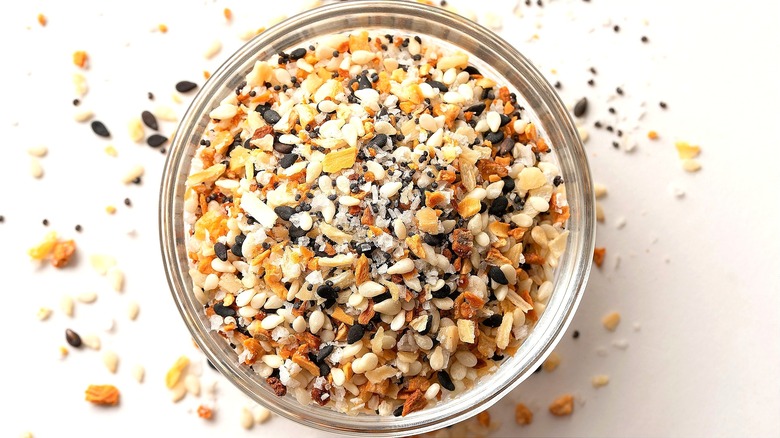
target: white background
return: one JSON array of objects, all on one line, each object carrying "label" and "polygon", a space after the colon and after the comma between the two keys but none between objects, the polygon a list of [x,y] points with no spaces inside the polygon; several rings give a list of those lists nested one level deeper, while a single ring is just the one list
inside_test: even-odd
[{"label": "white background", "polygon": [[[778,170],[780,16],[778,2],[688,1],[547,1],[543,7],[521,7],[522,19],[511,14],[513,2],[450,2],[503,16],[502,35],[536,62],[551,81],[562,81],[562,98],[570,104],[583,95],[590,97],[589,127],[598,119],[614,123],[605,109],[610,105],[629,117],[624,126],[634,126],[643,101],[647,110],[638,130],[639,146],[632,154],[611,148],[612,136],[592,129],[586,146],[596,180],[607,185],[606,222],[599,225],[597,245],[607,247],[605,267],[593,271],[586,295],[568,335],[557,349],[563,361],[556,372],[536,374],[490,411],[499,428],[492,436],[776,436],[780,427],[780,268]],[[202,70],[212,70],[242,43],[237,35],[246,28],[263,26],[276,15],[296,13],[304,2],[165,2],[141,0],[132,2],[18,2],[0,14],[3,66],[0,118],[3,157],[0,161],[0,236],[4,305],[0,436],[16,436],[27,429],[39,437],[82,436],[260,436],[275,435],[327,436],[278,417],[248,433],[239,428],[238,409],[252,404],[202,363],[173,305],[162,270],[157,233],[158,182],[164,158],[158,151],[128,141],[127,120],[162,103],[184,112],[170,100],[174,84],[183,78],[203,83]],[[205,423],[192,412],[202,400],[190,398],[173,405],[162,381],[166,370],[180,354],[190,355],[203,370],[203,382],[219,380],[216,421]],[[82,48],[90,54],[89,92],[81,107],[92,109],[114,134],[111,141],[97,138],[87,126],[74,123],[71,52]],[[75,267],[59,270],[29,262],[25,251],[45,235],[44,217],[65,237],[76,239],[79,249]],[[100,353],[82,349],[59,361],[65,327],[100,335],[104,348],[120,355],[119,372],[112,376],[101,364]],[[127,276],[125,292],[117,295],[89,266],[86,256],[97,253],[114,255]],[[122,391],[121,407],[99,410],[83,401],[83,389],[91,383],[115,383]],[[682,171],[672,142],[678,139],[701,145],[703,170],[694,175]],[[95,305],[77,304],[75,319],[68,319],[57,308],[62,294],[76,295],[89,289],[100,294]],[[553,418],[545,409],[555,397],[569,391],[579,400],[571,418]],[[41,160],[46,173],[42,180],[31,179],[26,147],[48,145],[49,155]],[[514,425],[513,407],[520,400],[535,411],[534,424],[522,429]],[[147,168],[142,186],[123,186],[121,174],[138,162]],[[611,310],[620,311],[624,319],[615,333],[605,332],[599,320]],[[201,55],[215,38],[224,42],[222,54],[207,62]],[[136,362],[147,367],[147,381],[139,386],[129,374]],[[128,322],[125,309],[131,299],[142,305],[138,321]],[[50,321],[38,322],[34,314],[40,305],[56,309]],[[594,374],[609,374],[611,382],[599,390],[589,383]],[[221,12],[230,5],[237,18],[227,26]],[[658,130],[662,139],[651,143],[644,135],[650,129]],[[606,103],[619,84],[627,96]],[[670,183],[685,190],[683,199],[671,195]],[[119,150],[115,159],[102,152],[107,143]],[[113,333],[101,329],[110,317],[117,321]],[[40,11],[50,20],[44,29],[35,22]],[[166,35],[151,31],[160,22],[171,28]],[[113,217],[103,212],[107,204],[119,208]],[[667,112],[657,108],[659,99],[670,103]],[[626,217],[626,227],[617,230],[617,217]],[[85,228],[80,235],[72,229],[77,222]],[[156,94],[156,102],[146,100],[148,90]],[[134,202],[130,209],[122,204],[125,196]],[[639,43],[641,34],[650,37],[650,44]],[[574,328],[582,334],[576,341],[570,335]],[[170,133],[174,124],[166,123],[162,132]],[[621,25],[616,34],[606,22]],[[585,84],[593,76],[596,88]]]}]

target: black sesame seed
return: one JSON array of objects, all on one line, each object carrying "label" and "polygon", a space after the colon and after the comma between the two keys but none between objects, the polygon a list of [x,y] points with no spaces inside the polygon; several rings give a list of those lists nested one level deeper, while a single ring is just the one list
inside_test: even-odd
[{"label": "black sesame seed", "polygon": [[577,102],[574,107],[573,112],[576,118],[577,117],[581,117],[585,115],[587,111],[588,107],[588,101],[586,97],[584,97],[577,101]]},{"label": "black sesame seed", "polygon": [[302,58],[306,55],[306,49],[304,48],[299,48],[292,50],[289,55],[290,59],[295,60]]},{"label": "black sesame seed", "polygon": [[624,93],[623,89],[621,87],[617,87],[616,89],[616,93],[619,95],[623,95]]},{"label": "black sesame seed", "polygon": [[375,244],[371,242],[362,242],[357,244],[355,248],[358,254],[363,255],[370,255],[371,251],[372,253],[376,248]]},{"label": "black sesame seed", "polygon": [[92,122],[91,123],[91,127],[94,133],[99,136],[102,137],[110,137],[110,133],[106,127],[102,122],[96,120]]},{"label": "black sesame seed", "polygon": [[178,92],[185,93],[190,91],[196,88],[197,84],[194,83],[189,81],[181,81],[177,83],[175,87]]},{"label": "black sesame seed", "polygon": [[147,144],[151,147],[155,148],[160,146],[169,140],[168,139],[168,138],[164,136],[158,134],[154,134],[147,138]]},{"label": "black sesame seed", "polygon": [[338,293],[336,289],[332,285],[328,286],[327,284],[323,284],[318,287],[316,293],[319,296],[327,300],[336,300]]},{"label": "black sesame seed", "polygon": [[274,208],[274,212],[281,218],[286,221],[290,220],[290,218],[294,213],[294,208],[289,206],[278,206]]},{"label": "black sesame seed", "polygon": [[556,187],[562,184],[563,183],[563,179],[562,176],[558,175],[553,179],[553,183]]},{"label": "black sesame seed", "polygon": [[154,100],[154,94],[152,92],[148,92],[147,95],[148,100]]},{"label": "black sesame seed", "polygon": [[317,354],[316,361],[317,363],[321,363],[332,353],[334,349],[334,345],[330,344],[321,347]]},{"label": "black sesame seed", "polygon": [[646,36],[642,36],[641,38],[641,42],[644,43],[648,43],[649,41],[648,37]]},{"label": "black sesame seed", "polygon": [[575,330],[572,335],[572,336],[574,339],[578,339],[580,335],[580,332],[577,330]]},{"label": "black sesame seed", "polygon": [[431,292],[433,298],[446,298],[452,292],[450,286],[446,284],[443,287],[435,291]]},{"label": "black sesame seed", "polygon": [[616,26],[613,26],[613,31],[616,32],[616,33],[620,31],[620,27],[618,25],[614,25]]},{"label": "black sesame seed", "polygon": [[487,318],[482,321],[482,324],[486,326],[491,328],[495,328],[500,326],[503,320],[502,315],[498,314],[493,314]]},{"label": "black sesame seed", "polygon": [[289,154],[294,149],[294,145],[289,145],[278,141],[274,141],[273,145],[273,149],[277,152],[284,154]]},{"label": "black sesame seed", "polygon": [[271,109],[267,109],[262,113],[263,118],[266,122],[267,123],[271,125],[275,124],[280,121],[281,117],[275,110]]},{"label": "black sesame seed", "polygon": [[439,81],[431,80],[429,80],[425,82],[433,88],[436,89],[443,93],[448,91],[449,89],[446,85]]},{"label": "black sesame seed", "polygon": [[394,409],[393,414],[393,416],[398,417],[402,416],[404,405],[402,404],[400,405]]},{"label": "black sesame seed", "polygon": [[341,53],[337,50],[335,50],[332,52],[332,56],[334,57],[338,57],[340,54]]},{"label": "black sesame seed", "polygon": [[42,223],[44,226],[48,226],[49,224],[49,223],[48,219],[43,219]]},{"label": "black sesame seed", "polygon": [[227,251],[227,247],[224,243],[220,242],[217,242],[214,246],[214,251],[216,256],[222,261],[227,261],[228,257]]},{"label": "black sesame seed", "polygon": [[587,82],[589,86],[593,86],[595,85],[595,81],[593,79],[589,79]]},{"label": "black sesame seed", "polygon": [[319,367],[320,376],[328,376],[331,370],[331,367],[326,363],[321,363],[318,365]]},{"label": "black sesame seed", "polygon": [[508,199],[502,195],[494,199],[488,210],[489,214],[497,216],[502,216],[506,211],[508,204]]},{"label": "black sesame seed", "polygon": [[156,118],[151,112],[147,111],[143,111],[141,115],[142,120],[145,125],[151,129],[156,130],[158,130],[158,123]]},{"label": "black sesame seed", "polygon": [[123,200],[125,206],[131,207],[132,205],[132,203],[130,199],[129,198],[125,198],[124,201]]},{"label": "black sesame seed", "polygon": [[490,132],[485,135],[485,140],[491,142],[491,144],[496,145],[500,143],[504,138],[504,133],[500,130],[495,132]]},{"label": "black sesame seed", "polygon": [[237,257],[243,257],[242,246],[245,236],[243,234],[239,236],[243,236],[244,236],[244,239],[243,237],[239,243],[239,237],[238,235],[236,238],[235,242],[231,247],[231,252]]},{"label": "black sesame seed", "polygon": [[213,307],[214,312],[218,315],[224,317],[232,316],[236,316],[236,311],[232,308],[228,306],[225,306],[221,303],[215,303]]},{"label": "black sesame seed", "polygon": [[[82,227],[81,225],[76,225],[75,227],[75,231],[80,232],[81,232],[83,228]],[[1,220],[0,222],[2,222]]]},{"label": "black sesame seed", "polygon": [[290,153],[285,155],[279,161],[280,168],[281,167],[285,169],[288,168],[294,164],[299,157],[297,154]]},{"label": "black sesame seed", "polygon": [[602,128],[603,125],[602,124],[600,121],[596,121],[594,124],[594,127],[599,129]]},{"label": "black sesame seed", "polygon": [[562,89],[562,85],[560,81],[556,81],[554,85],[555,88],[559,90]]},{"label": "black sesame seed", "polygon": [[432,325],[433,315],[429,314],[426,321],[426,324],[423,330],[419,332],[421,336],[422,335],[427,335],[432,327]]},{"label": "black sesame seed", "polygon": [[387,143],[388,138],[386,134],[377,134],[370,140],[366,146],[367,147],[371,147],[380,148],[384,147]]},{"label": "black sesame seed", "polygon": [[608,110],[609,113],[611,114],[615,114],[616,112],[616,111],[613,107],[609,107]]},{"label": "black sesame seed", "polygon": [[515,189],[515,184],[514,179],[509,176],[506,176],[501,179],[504,183],[502,190],[503,193],[508,193]]},{"label": "black sesame seed", "polygon": [[481,75],[480,71],[475,67],[471,65],[469,65],[462,70],[469,73],[469,75]]},{"label": "black sesame seed", "polygon": [[447,372],[443,370],[437,372],[438,383],[440,383],[441,387],[449,391],[455,391],[455,386],[451,378]]},{"label": "black sesame seed", "polygon": [[620,148],[619,147],[619,143],[617,141],[613,141],[612,144],[612,146],[616,149]]},{"label": "black sesame seed", "polygon": [[667,104],[665,102],[661,101],[660,103],[659,101],[659,105],[662,109],[666,109],[667,108]]},{"label": "black sesame seed", "polygon": [[68,344],[75,348],[79,348],[82,344],[82,340],[80,336],[74,331],[70,329],[66,329],[65,334],[66,340]]},{"label": "black sesame seed", "polygon": [[393,297],[392,296],[389,292],[385,292],[372,298],[375,304],[377,304]]},{"label": "black sesame seed", "polygon": [[502,285],[508,285],[508,280],[502,270],[497,266],[490,266],[488,272],[488,276],[495,282]]},{"label": "black sesame seed", "polygon": [[464,112],[471,112],[475,114],[476,116],[480,116],[486,108],[486,104],[484,102],[480,102],[480,103],[475,104],[465,109]]},{"label": "black sesame seed", "polygon": [[74,105],[72,106],[76,106],[80,105],[80,100],[78,99],[73,99],[72,104]]},{"label": "black sesame seed", "polygon": [[363,338],[365,331],[364,325],[359,324],[355,324],[350,327],[347,333],[347,340],[348,344],[353,344],[359,341]]}]

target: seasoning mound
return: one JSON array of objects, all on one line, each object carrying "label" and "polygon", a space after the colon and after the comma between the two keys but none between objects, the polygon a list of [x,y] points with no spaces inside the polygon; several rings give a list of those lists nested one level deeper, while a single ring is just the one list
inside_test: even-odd
[{"label": "seasoning mound", "polygon": [[553,273],[569,237],[564,225],[569,215],[564,183],[547,143],[513,92],[470,66],[468,54],[443,49],[425,38],[363,32],[327,36],[257,63],[232,94],[213,107],[210,121],[193,160],[185,195],[188,252],[194,296],[204,305],[209,322],[235,349],[238,361],[251,367],[279,397],[289,393],[304,405],[313,403],[351,414],[407,415],[473,387],[478,379],[496,370],[504,358],[513,354],[532,329],[552,292]]}]

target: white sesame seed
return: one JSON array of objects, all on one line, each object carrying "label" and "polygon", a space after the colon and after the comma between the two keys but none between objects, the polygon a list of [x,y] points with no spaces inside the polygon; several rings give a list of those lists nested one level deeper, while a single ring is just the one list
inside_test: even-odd
[{"label": "white sesame seed", "polygon": [[103,362],[108,371],[112,373],[116,373],[118,367],[118,363],[119,359],[115,352],[110,351],[106,351],[103,355]]},{"label": "white sesame seed", "polygon": [[415,269],[414,262],[410,259],[406,258],[401,260],[397,262],[387,270],[387,273],[391,275],[396,274],[404,274],[412,271]]},{"label": "white sesame seed", "polygon": [[492,132],[496,132],[500,128],[501,120],[500,114],[494,111],[487,112],[486,118],[489,128]]},{"label": "white sesame seed", "polygon": [[261,327],[266,330],[271,330],[275,328],[285,321],[285,319],[283,316],[276,314],[270,314],[264,318],[261,322]]},{"label": "white sesame seed", "polygon": [[213,40],[207,47],[203,55],[205,59],[210,59],[217,55],[221,51],[222,47],[222,43],[218,40]]}]

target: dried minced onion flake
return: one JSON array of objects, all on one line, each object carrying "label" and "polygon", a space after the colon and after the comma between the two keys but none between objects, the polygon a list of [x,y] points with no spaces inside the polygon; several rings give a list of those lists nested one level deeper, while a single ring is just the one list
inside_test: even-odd
[{"label": "dried minced onion flake", "polygon": [[[240,362],[253,368],[276,394],[350,413],[409,414],[452,394],[472,388],[483,373],[474,368],[483,362],[491,372],[527,338],[552,291],[552,275],[565,248],[569,208],[549,144],[539,133],[516,94],[470,66],[468,53],[445,50],[426,38],[363,32],[330,35],[258,62],[229,97],[209,108],[210,122],[193,159],[184,202],[193,293],[205,305],[210,327],[232,344]],[[242,424],[249,428],[249,414],[242,414]],[[445,371],[450,379],[431,382]]]}]

